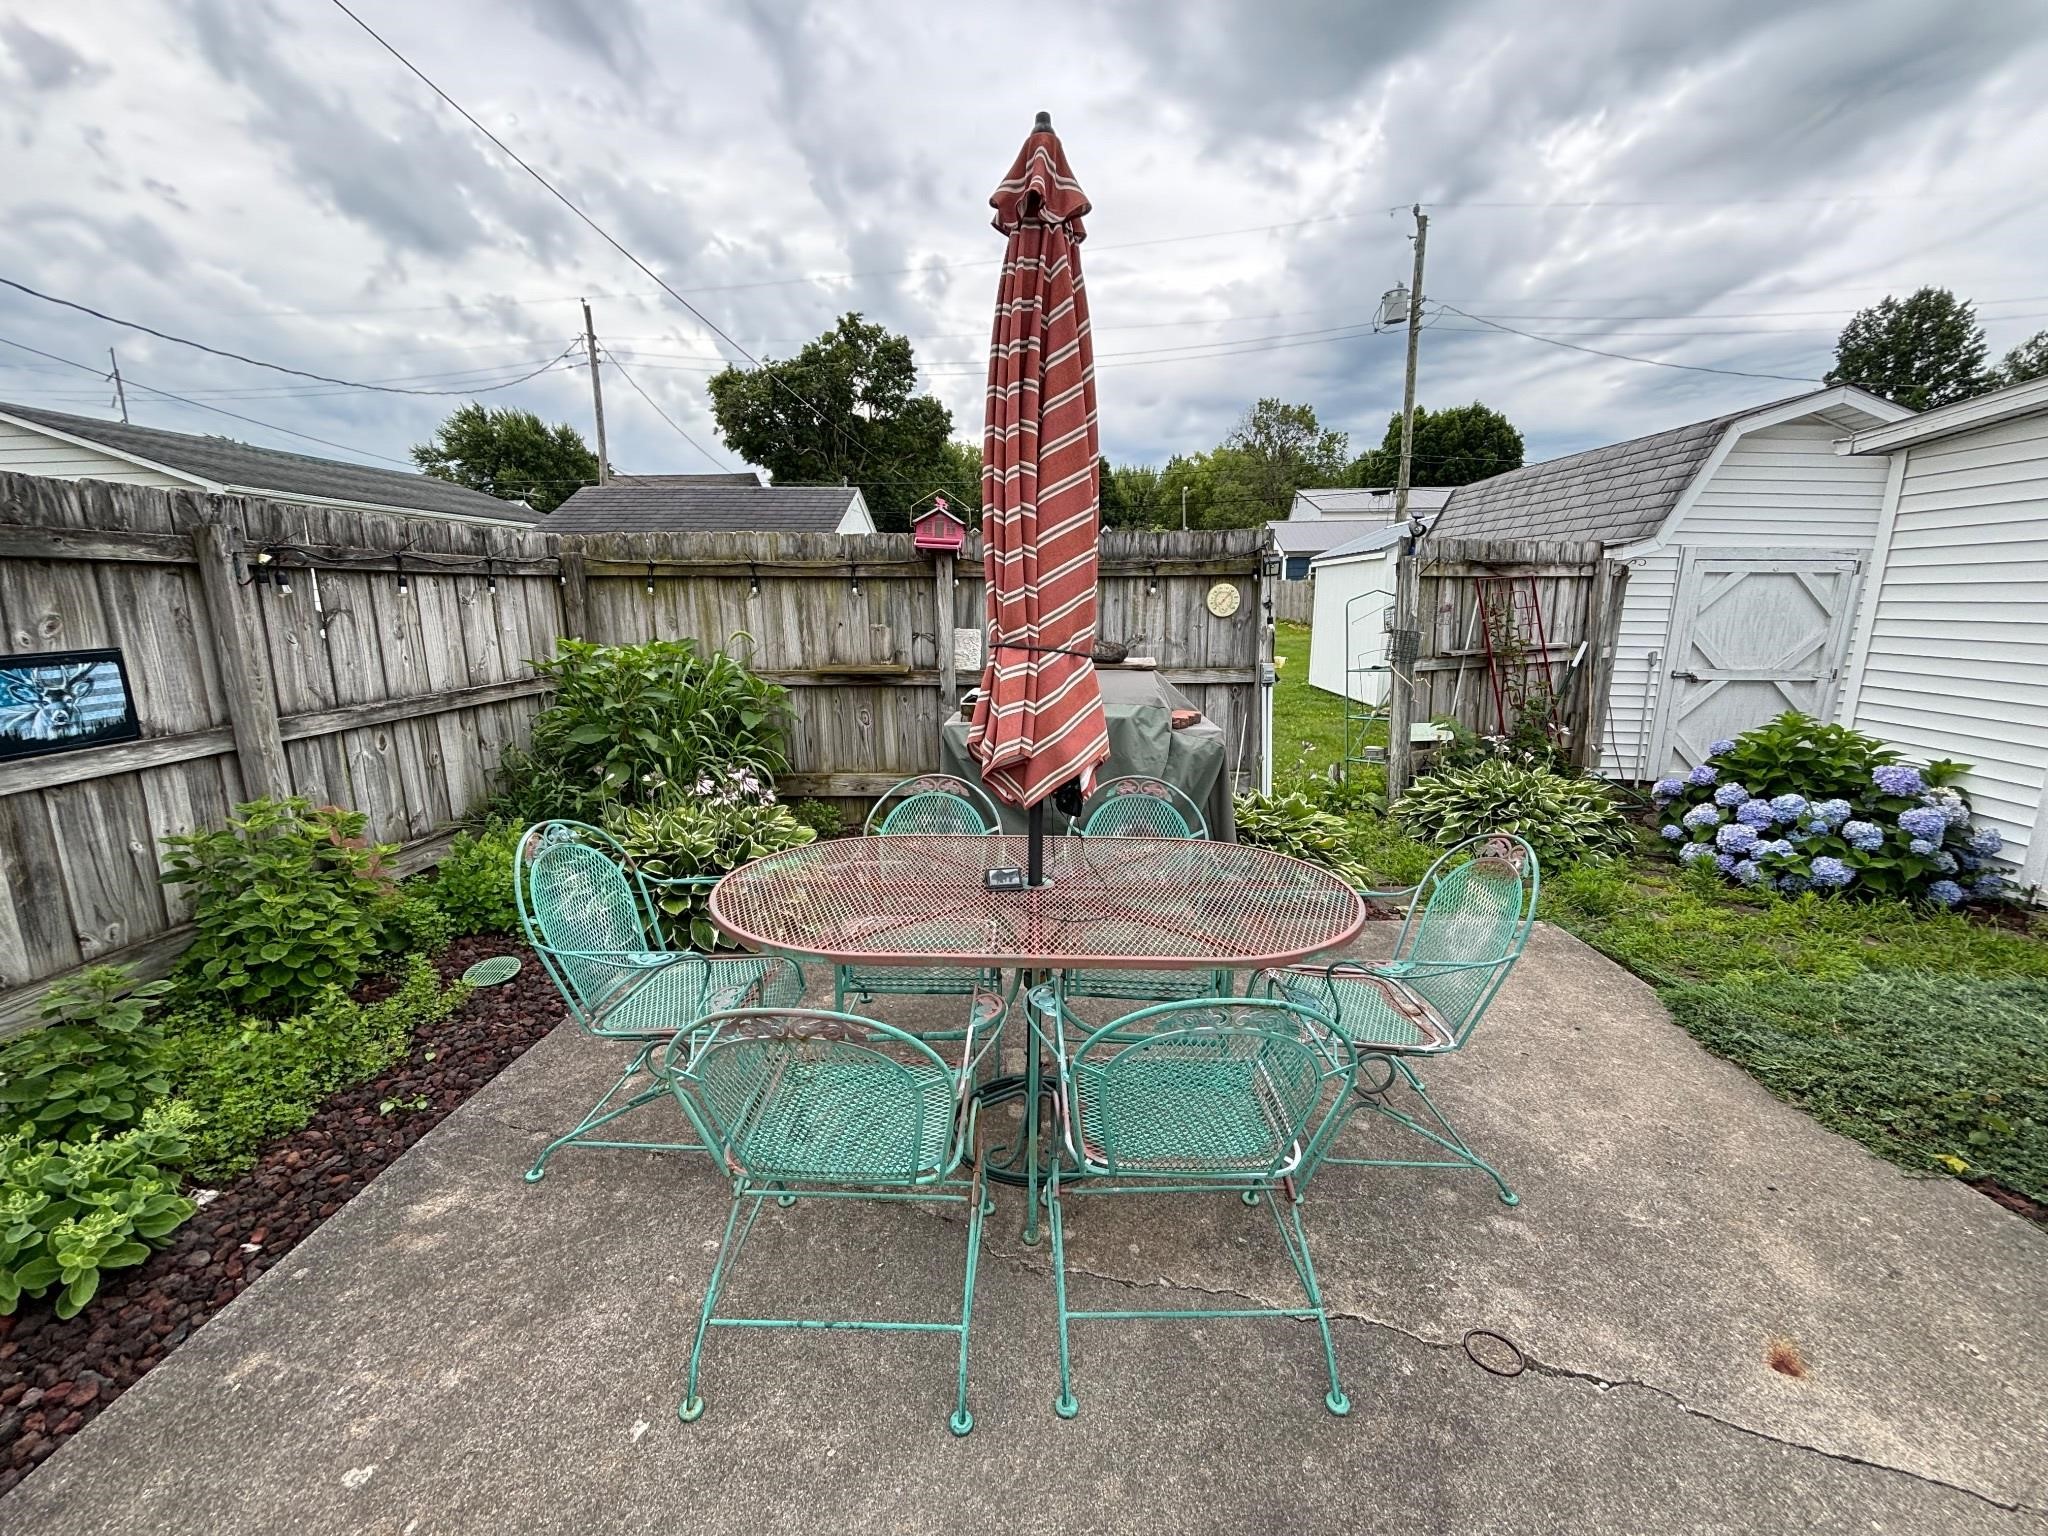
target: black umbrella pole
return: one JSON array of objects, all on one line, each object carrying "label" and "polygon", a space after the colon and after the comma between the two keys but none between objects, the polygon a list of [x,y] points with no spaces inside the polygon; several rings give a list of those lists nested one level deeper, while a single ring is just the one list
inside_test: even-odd
[{"label": "black umbrella pole", "polygon": [[1027,868],[1027,885],[1034,888],[1044,885],[1043,867],[1045,810],[1042,799],[1028,809]]}]

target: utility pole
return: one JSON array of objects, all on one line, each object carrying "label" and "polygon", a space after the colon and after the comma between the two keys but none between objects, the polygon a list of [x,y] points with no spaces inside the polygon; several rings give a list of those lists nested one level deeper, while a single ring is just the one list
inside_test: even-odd
[{"label": "utility pole", "polygon": [[[584,336],[592,383],[599,485],[607,484],[610,476],[603,402],[597,350],[590,307],[586,299],[582,304],[584,323]],[[1411,396],[1412,392],[1412,361],[1413,349],[1411,343]]]},{"label": "utility pole", "polygon": [[1183,486],[1181,493],[1181,531],[1187,531],[1188,525],[1187,505],[1188,487]]},{"label": "utility pole", "polygon": [[1413,763],[1412,730],[1416,665],[1419,649],[1419,592],[1418,541],[1409,518],[1416,382],[1424,283],[1424,263],[1428,220],[1417,203],[1412,210],[1415,221],[1413,273],[1408,305],[1408,328],[1401,443],[1396,492],[1395,523],[1404,533],[1396,551],[1395,583],[1389,620],[1388,651],[1388,739],[1386,753],[1386,798],[1390,806],[1411,782]]},{"label": "utility pole", "polygon": [[120,374],[117,356],[114,349],[110,347],[109,354],[112,371],[111,377],[116,389],[116,398],[120,411],[122,422],[128,425],[129,417],[125,399],[125,388]]}]

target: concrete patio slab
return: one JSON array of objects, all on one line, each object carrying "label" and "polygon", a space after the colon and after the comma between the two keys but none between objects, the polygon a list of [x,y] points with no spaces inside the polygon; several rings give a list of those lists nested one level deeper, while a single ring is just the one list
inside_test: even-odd
[{"label": "concrete patio slab", "polygon": [[[702,1159],[571,1150],[533,1187],[517,1178],[539,1143],[594,1098],[617,1067],[604,1046],[558,1030],[439,1128],[0,1504],[9,1535],[223,1532],[886,1531],[1983,1532],[2048,1531],[2048,1238],[1956,1183],[1908,1178],[1777,1101],[1673,1027],[1647,989],[1565,935],[1542,929],[1468,1053],[1430,1074],[1439,1099],[1524,1195],[1510,1211],[1480,1174],[1333,1169],[1304,1210],[1333,1307],[1351,1417],[1328,1416],[1313,1326],[1282,1321],[1076,1325],[1078,1420],[1058,1421],[1048,1260],[1018,1243],[1019,1196],[1000,1191],[977,1300],[970,1438],[950,1437],[951,1340],[724,1332],[709,1345],[703,1421],[674,1419],[697,1306],[724,1218],[724,1183]],[[956,1304],[965,1235],[959,1210],[807,1202],[765,1218],[735,1276],[735,1305],[942,1317]],[[1288,1299],[1292,1280],[1268,1217],[1225,1198],[1075,1203],[1069,1253],[1082,1306],[1179,1306],[1202,1294]],[[1485,1375],[1460,1346],[1477,1326],[1515,1339],[1531,1367],[1513,1380]],[[1774,1336],[1795,1340],[1810,1374],[1790,1379],[1765,1363]],[[1390,1146],[1391,1127],[1358,1125],[1347,1135]]]}]

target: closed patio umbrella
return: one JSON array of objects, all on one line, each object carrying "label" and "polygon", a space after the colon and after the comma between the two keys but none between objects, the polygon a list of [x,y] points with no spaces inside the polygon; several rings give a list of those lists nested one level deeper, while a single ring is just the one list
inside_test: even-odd
[{"label": "closed patio umbrella", "polygon": [[1009,236],[992,333],[983,458],[983,532],[990,645],[967,740],[990,790],[1012,805],[1031,809],[1031,884],[1039,883],[1044,800],[1074,779],[1085,793],[1111,749],[1090,651],[1096,638],[1099,451],[1091,335],[1078,253],[1090,204],[1070,170],[1048,114],[1042,112],[1010,171],[991,198],[995,228]]}]

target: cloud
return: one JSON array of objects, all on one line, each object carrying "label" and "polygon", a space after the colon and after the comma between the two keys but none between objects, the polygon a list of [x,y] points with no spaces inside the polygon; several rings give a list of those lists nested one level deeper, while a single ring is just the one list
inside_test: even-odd
[{"label": "cloud", "polygon": [[647,61],[643,20],[638,7],[629,0],[518,0],[519,7],[531,16],[543,34],[594,59],[623,80],[632,78]]},{"label": "cloud", "polygon": [[65,42],[38,30],[18,18],[10,18],[0,22],[0,43],[33,92],[51,92],[86,83],[104,77],[108,72],[106,66],[89,61],[82,53]]}]

